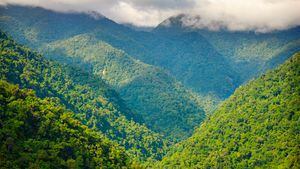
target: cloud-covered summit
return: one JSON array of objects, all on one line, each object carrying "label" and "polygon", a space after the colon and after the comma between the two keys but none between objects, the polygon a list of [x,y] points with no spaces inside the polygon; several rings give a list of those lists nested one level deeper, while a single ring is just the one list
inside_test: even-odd
[{"label": "cloud-covered summit", "polygon": [[85,1],[77,0],[0,0],[0,4],[4,5],[9,3],[13,4],[30,5],[38,6],[58,11],[81,11],[96,11],[120,23],[127,23],[139,26],[155,26],[167,18],[182,13],[190,14],[181,21],[185,24],[183,25],[199,28],[207,28],[216,30],[220,28],[224,28],[230,30],[252,30],[262,32],[266,32],[274,30],[281,30],[300,25],[300,0],[253,0],[249,1],[237,0],[83,0]]}]

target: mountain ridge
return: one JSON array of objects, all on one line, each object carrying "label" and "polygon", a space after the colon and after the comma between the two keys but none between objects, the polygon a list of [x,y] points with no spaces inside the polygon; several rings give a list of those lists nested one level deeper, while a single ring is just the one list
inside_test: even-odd
[{"label": "mountain ridge", "polygon": [[[17,5],[0,6],[0,148],[0,167],[9,168],[277,168],[299,168],[299,151],[300,87],[300,27],[279,31],[259,33],[252,31],[230,31],[222,28],[213,30],[202,27],[184,25],[184,15],[171,16],[149,32],[140,31],[131,26],[119,24],[98,13],[92,12],[60,12],[37,7]],[[187,19],[201,20],[201,17]]]},{"label": "mountain ridge", "polygon": [[[90,65],[93,73],[100,76],[118,91],[131,107],[130,108],[142,112],[141,116],[145,118],[145,122],[148,126],[156,131],[170,136],[176,133],[181,134],[185,133],[184,137],[191,133],[191,129],[205,117],[205,112],[202,110],[207,104],[200,100],[201,98],[191,91],[187,90],[179,83],[165,72],[158,68],[136,60],[122,51],[116,49],[102,41],[98,40],[91,35],[85,35],[78,35],[69,39],[55,42],[47,45],[44,54],[50,58],[54,58],[57,56],[64,56],[68,57],[72,65],[77,65],[81,66],[81,62],[77,63],[78,59]],[[167,123],[162,121],[178,116],[181,116],[185,118],[176,120],[176,119]],[[186,117],[183,116],[194,116],[194,121],[190,122],[185,121]],[[184,108],[177,106],[180,104],[188,105]],[[179,138],[183,136],[177,136],[174,138]],[[159,105],[163,102],[166,105]],[[61,61],[65,62],[66,58]],[[171,111],[170,115],[166,114]],[[186,129],[183,128],[183,123],[184,125]],[[178,128],[173,128],[178,125]]]},{"label": "mountain ridge", "polygon": [[283,168],[298,168],[299,164],[298,160],[299,152],[297,149],[299,146],[299,138],[297,134],[299,131],[299,122],[300,110],[299,103],[300,61],[300,53],[298,52],[283,64],[274,70],[269,71],[265,74],[243,86],[238,88],[232,96],[231,96],[210,116],[206,120],[195,132],[193,136],[179,144],[175,145],[174,149],[158,164],[157,168],[182,168],[186,167],[195,168],[205,168],[209,167],[222,168],[253,168],[257,167],[266,168],[282,167]]},{"label": "mountain ridge", "polygon": [[144,160],[148,158],[159,159],[165,151],[167,143],[163,140],[161,135],[153,132],[141,123],[134,121],[135,117],[133,116],[128,108],[123,109],[119,107],[121,101],[115,91],[109,88],[100,78],[66,65],[61,65],[55,62],[47,60],[40,55],[32,52],[29,49],[19,45],[0,31],[1,46],[0,51],[1,67],[0,72],[1,78],[10,82],[18,84],[23,88],[28,88],[34,90],[38,96],[42,98],[47,97],[54,97],[62,104],[75,113],[77,118],[84,124],[93,129],[103,132],[108,138],[117,142],[121,145],[125,147],[133,159]]},{"label": "mountain ridge", "polygon": [[216,50],[229,61],[236,72],[240,74],[241,80],[243,82],[255,77],[259,74],[263,73],[266,69],[273,68],[282,63],[283,63],[284,59],[278,59],[277,62],[272,62],[273,58],[288,58],[294,52],[300,50],[300,46],[299,42],[300,36],[300,26],[285,30],[262,33],[258,33],[254,31],[232,31],[223,29],[217,30],[210,30],[207,28],[200,28],[184,25],[183,21],[186,14],[183,14],[175,16],[169,18],[164,21],[153,30],[153,32],[160,35],[175,36],[179,34],[184,34],[192,32],[199,34],[207,39]]},{"label": "mountain ridge", "polygon": [[[99,76],[103,76],[107,82],[116,87],[131,107],[137,109],[137,112],[142,113],[144,119],[151,119],[145,123],[149,126],[175,141],[181,140],[191,134],[195,125],[202,121],[206,113],[210,113],[219,101],[217,94],[204,94],[200,96],[183,85],[167,71],[154,65],[144,64],[141,59],[139,62],[136,56],[131,55],[121,48],[116,48],[116,46],[124,46],[133,50],[137,49],[138,54],[142,53],[141,50],[147,50],[144,45],[137,40],[145,36],[150,37],[150,33],[139,33],[116,23],[109,21],[95,22],[85,15],[80,15],[79,19],[73,16],[77,16],[80,14],[70,14],[56,13],[40,8],[28,9],[25,7],[16,6],[11,6],[6,9],[0,8],[2,15],[12,18],[19,25],[20,29],[29,29],[37,34],[35,40],[28,40],[32,42],[26,44],[39,51],[49,58],[68,64],[73,64]],[[10,29],[14,25],[12,19],[6,20],[0,18],[0,27],[9,33],[21,42],[27,31]],[[58,54],[49,54],[47,46],[51,45],[62,51]],[[40,21],[34,24],[31,18],[39,15]],[[96,44],[88,43],[85,35],[93,38],[91,39]],[[173,119],[173,120],[167,123],[163,122],[162,119]],[[173,128],[178,120],[178,128]],[[18,9],[18,14],[12,13]],[[45,24],[47,24],[47,29],[43,29]],[[124,81],[124,87],[119,85]],[[104,69],[110,69],[109,73]],[[33,30],[39,29],[38,33]],[[165,102],[165,106],[160,103]],[[172,135],[170,131],[175,131]],[[32,14],[33,12],[33,16],[26,16]],[[72,26],[77,27],[74,30]],[[184,103],[186,107],[181,106]],[[71,45],[67,46],[68,42]],[[66,20],[71,22],[64,22]]]}]

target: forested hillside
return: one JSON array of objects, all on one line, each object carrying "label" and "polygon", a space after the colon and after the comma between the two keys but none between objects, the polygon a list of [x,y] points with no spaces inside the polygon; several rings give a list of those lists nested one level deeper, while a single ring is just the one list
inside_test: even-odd
[{"label": "forested hillside", "polygon": [[75,113],[77,118],[81,120],[84,124],[93,129],[101,131],[109,138],[116,141],[121,145],[125,147],[132,158],[137,158],[143,160],[147,158],[159,159],[163,155],[166,144],[160,135],[153,132],[144,125],[139,123],[144,120],[134,114],[123,104],[123,100],[119,98],[118,94],[108,86],[99,78],[85,72],[77,68],[73,68],[66,65],[61,65],[47,60],[37,54],[32,52],[27,48],[19,45],[9,38],[1,31],[0,38],[0,78],[15,84],[19,84],[21,88],[26,88],[34,90],[39,97],[55,97],[62,104]]},{"label": "forested hillside", "polygon": [[[282,63],[294,53],[300,50],[300,28],[298,27],[282,31],[276,31],[264,33],[249,31],[230,31],[223,29],[216,31],[212,31],[205,28],[200,28],[195,25],[186,25],[184,21],[196,19],[200,19],[202,17],[194,18],[197,16],[191,16],[187,14],[181,14],[181,15],[170,17],[164,21],[153,30],[154,33],[163,36],[175,36],[193,33],[198,35],[196,36],[204,37],[214,48],[218,52],[228,60],[234,71],[238,74],[241,81],[243,82],[252,78],[268,69],[273,68]],[[203,39],[198,37],[196,41],[200,41]]]},{"label": "forested hillside", "polygon": [[162,168],[295,168],[299,168],[299,151],[300,97],[300,53],[297,53],[290,59],[277,69],[270,71],[260,77],[237,89],[234,94],[219,107],[196,131],[192,137],[175,146],[174,150],[166,157],[162,161],[157,167]]},{"label": "forested hillside", "polygon": [[[50,7],[39,1],[36,6],[24,6],[20,3],[10,4],[9,0],[0,3],[0,164],[0,168],[177,168],[300,168],[300,136],[300,22],[274,29],[267,30],[263,25],[258,25],[265,33],[255,27],[240,29],[232,29],[222,22],[206,23],[205,16],[190,14],[181,14],[167,18],[157,26],[152,30],[143,31],[132,24],[108,19],[112,16],[107,10],[103,11],[107,16],[86,9],[87,2],[76,1],[78,9],[72,10],[74,1],[70,0],[57,9],[59,2]],[[134,4],[126,1],[110,1],[111,6],[123,8]],[[139,15],[143,15],[149,11],[139,11]],[[124,20],[133,18],[124,14]],[[280,18],[275,18],[274,22],[279,22]],[[291,18],[285,22],[291,22]]]},{"label": "forested hillside", "polygon": [[0,125],[1,126],[0,133],[0,168],[91,168],[112,168],[131,167],[130,160],[124,149],[120,147],[115,143],[109,140],[100,132],[96,132],[84,125],[79,121],[74,118],[74,113],[67,110],[56,100],[52,98],[41,99],[36,97],[33,90],[20,89],[17,85],[13,85],[0,79],[0,118],[1,116]]},{"label": "forested hillside", "polygon": [[299,50],[300,31],[299,27],[282,31],[278,31],[266,33],[259,33],[251,31],[238,32],[234,32],[226,30],[212,31],[205,29],[199,29],[193,25],[187,26],[182,23],[184,19],[194,19],[191,16],[184,14],[169,18],[156,27],[152,32],[145,32],[132,30],[120,24],[114,22],[97,13],[64,13],[56,12],[36,7],[29,7],[9,5],[4,7],[0,7],[1,14],[0,21],[0,27],[11,34],[19,42],[24,43],[38,50],[41,45],[59,40],[70,38],[74,36],[86,33],[90,33],[95,38],[109,44],[115,48],[122,50],[133,58],[138,59],[145,63],[164,68],[185,86],[189,87],[200,95],[224,99],[232,94],[236,87],[268,69],[275,67],[279,64],[283,63],[291,54]]},{"label": "forested hillside", "polygon": [[[203,119],[206,113],[212,112],[220,100],[216,93],[212,93],[200,95],[188,89],[180,82],[169,73],[161,68],[146,64],[114,46],[124,46],[129,49],[136,50],[136,54],[138,53],[143,54],[145,38],[142,44],[139,40],[141,36],[152,37],[146,33],[137,33],[102,16],[95,18],[94,15],[79,13],[59,13],[39,8],[15,6],[9,6],[6,8],[0,8],[2,17],[0,19],[0,27],[11,34],[15,39],[40,51],[47,57],[52,59],[72,66],[76,66],[97,76],[101,76],[109,84],[120,93],[121,97],[125,100],[129,108],[141,115],[144,119],[147,126],[155,131],[160,133],[172,141],[178,141],[188,137],[192,134],[194,127],[198,125]],[[214,78],[202,78],[198,83],[209,81]],[[209,83],[213,86],[217,86],[222,83]],[[230,90],[233,90],[235,84],[230,84]],[[219,90],[227,91],[227,87],[225,87]],[[40,18],[37,22],[33,18]],[[233,79],[226,79],[231,83]],[[209,75],[214,73],[206,71]],[[13,27],[18,27],[18,29],[13,29]],[[217,78],[219,76],[209,76]],[[227,72],[222,68],[223,72]],[[208,84],[206,88],[210,88]]]},{"label": "forested hillside", "polygon": [[95,38],[91,35],[86,34],[77,36],[61,41],[56,41],[45,46],[43,53],[50,58],[73,65],[77,65],[85,69],[90,69],[96,75],[100,76],[120,93],[121,97],[125,100],[129,107],[139,113],[145,119],[145,123],[152,129],[163,134],[169,138],[175,140],[180,140],[190,135],[196,125],[200,123],[205,118],[205,111],[209,112],[216,103],[212,102],[210,98],[206,97],[200,97],[196,94],[186,89],[173,78],[159,68],[141,62],[134,59],[122,51],[114,48],[108,44]]},{"label": "forested hillside", "polygon": [[[171,35],[166,33],[160,34],[155,34],[149,38],[142,40],[148,51],[141,54],[135,54],[133,55],[144,62],[161,67],[167,70],[186,86],[192,89],[202,96],[212,95],[222,99],[226,98],[231,94],[232,94],[236,87],[241,83],[239,75],[231,66],[229,61],[223,56],[201,35],[193,32]],[[154,36],[156,40],[151,40]]]},{"label": "forested hillside", "polygon": [[27,45],[36,49],[45,43],[49,43],[55,41],[72,37],[76,35],[87,33],[94,33],[95,37],[102,39],[106,42],[118,48],[121,46],[125,46],[133,50],[142,48],[143,45],[136,41],[137,36],[140,38],[145,34],[136,32],[127,27],[117,23],[96,12],[85,13],[75,12],[68,12],[66,13],[53,11],[39,7],[13,5],[1,6],[0,4],[0,25],[1,29],[7,32],[19,42]]}]

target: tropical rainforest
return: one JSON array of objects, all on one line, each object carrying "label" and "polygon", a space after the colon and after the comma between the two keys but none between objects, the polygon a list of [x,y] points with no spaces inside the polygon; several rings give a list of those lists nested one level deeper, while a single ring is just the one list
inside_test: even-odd
[{"label": "tropical rainforest", "polygon": [[187,17],[193,17],[186,14],[172,16],[163,21],[155,28],[145,31],[137,30],[127,25],[119,24],[96,12],[59,12],[39,7],[16,5],[4,5],[0,5],[0,164],[0,168],[163,168],[169,169],[188,168],[300,168],[300,27],[263,33],[248,31],[211,30],[203,28],[188,27],[182,21]]},{"label": "tropical rainforest", "polygon": [[209,168],[253,168],[257,167],[264,168],[300,168],[299,159],[299,137],[300,125],[299,127],[300,109],[300,52],[293,56],[277,69],[270,71],[236,90],[214,113],[206,119],[190,138],[175,146],[171,153],[166,157],[162,161],[159,165],[169,168],[184,167]]}]

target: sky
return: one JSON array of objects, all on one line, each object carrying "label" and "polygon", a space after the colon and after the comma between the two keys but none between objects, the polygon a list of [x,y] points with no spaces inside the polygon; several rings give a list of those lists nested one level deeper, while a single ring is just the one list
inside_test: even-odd
[{"label": "sky", "polygon": [[96,11],[109,18],[119,23],[126,23],[146,27],[154,27],[169,17],[183,13],[188,15],[182,19],[183,25],[190,26],[197,28],[207,28],[213,30],[217,30],[221,28],[236,31],[251,30],[261,32],[267,32],[277,30],[283,30],[300,25],[300,0],[0,0],[0,4],[4,5],[8,3],[38,6],[58,11],[68,12],[69,11],[77,11],[81,12],[90,11]]}]

